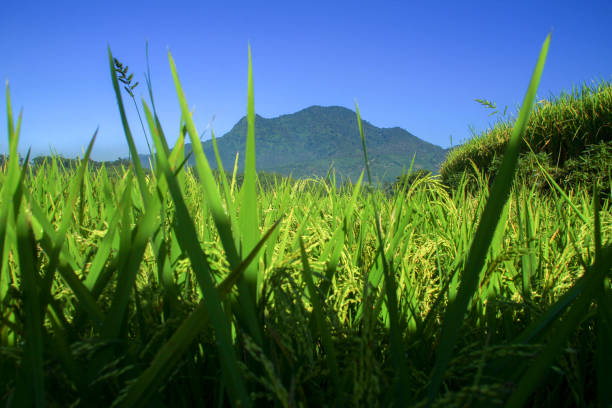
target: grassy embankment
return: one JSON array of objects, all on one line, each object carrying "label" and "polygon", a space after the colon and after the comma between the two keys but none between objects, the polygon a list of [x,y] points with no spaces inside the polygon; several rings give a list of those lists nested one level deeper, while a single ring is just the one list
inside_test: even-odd
[{"label": "grassy embankment", "polygon": [[[185,125],[175,149],[170,152],[152,101],[141,103],[158,158],[155,172],[144,174],[126,120],[115,67],[109,50],[111,75],[133,163],[117,180],[110,180],[105,166],[94,170],[86,165],[95,136],[77,170],[61,172],[55,160],[35,174],[19,164],[17,152],[20,118],[15,126],[7,87],[9,159],[0,172],[0,399],[10,406],[110,406],[209,406],[461,406],[524,406],[609,405],[612,401],[612,325],[610,274],[612,258],[612,219],[608,201],[593,200],[589,188],[581,186],[568,195],[555,188],[543,195],[526,183],[511,183],[548,48],[547,37],[493,187],[482,177],[477,189],[469,188],[467,176],[449,193],[438,178],[424,178],[391,196],[360,184],[337,192],[334,183],[280,182],[272,189],[258,190],[255,170],[254,101],[249,58],[247,153],[244,180],[239,190],[234,180],[223,177],[217,182],[206,160],[171,57],[170,62]],[[193,171],[180,166],[185,135],[191,139],[197,166]]]},{"label": "grassy embankment", "polygon": [[[518,181],[527,184],[537,184],[541,191],[550,191],[550,183],[546,181],[546,173],[567,192],[588,188],[596,181],[600,190],[610,196],[610,187],[612,180],[612,82],[603,80],[590,86],[585,84],[559,96],[538,101],[529,119],[525,133],[519,161]],[[466,172],[472,177],[485,176],[491,180],[496,172],[513,128],[514,121],[504,116],[494,124],[493,128],[471,139],[465,144],[450,151],[440,170],[442,179],[446,185],[456,186]]]}]

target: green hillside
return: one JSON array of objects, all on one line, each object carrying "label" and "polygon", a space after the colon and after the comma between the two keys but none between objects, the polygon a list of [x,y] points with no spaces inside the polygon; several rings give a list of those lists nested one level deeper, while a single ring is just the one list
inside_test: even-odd
[{"label": "green hillside", "polygon": [[[332,164],[338,176],[347,177],[356,180],[364,167],[363,153],[358,131],[356,113],[346,108],[336,106],[330,107],[312,106],[298,112],[269,119],[257,115],[255,122],[257,169],[287,175],[291,174],[297,178],[313,176],[324,176]],[[382,181],[392,181],[401,174],[403,168],[408,168],[415,153],[415,167],[428,169],[437,172],[446,154],[446,150],[438,146],[425,142],[401,128],[379,128],[366,121],[363,122],[373,176]],[[239,152],[239,169],[243,168],[247,125],[245,116],[228,133],[217,139],[221,159],[225,168],[229,170],[233,166],[237,152]],[[211,140],[203,143],[205,152],[212,166],[216,167]],[[186,152],[191,151],[191,146],[186,144]]]},{"label": "green hillside", "polygon": [[[568,191],[581,185],[592,186],[593,180],[597,181],[601,190],[607,190],[609,195],[612,168],[612,83],[609,79],[593,84],[583,84],[569,91],[538,101],[528,121],[520,156],[518,178],[531,185],[548,186],[540,167],[541,164],[557,184]],[[441,178],[446,185],[457,186],[465,173],[474,175],[474,166],[490,180],[496,173],[514,125],[514,120],[503,118],[490,129],[451,151],[440,169]]]}]

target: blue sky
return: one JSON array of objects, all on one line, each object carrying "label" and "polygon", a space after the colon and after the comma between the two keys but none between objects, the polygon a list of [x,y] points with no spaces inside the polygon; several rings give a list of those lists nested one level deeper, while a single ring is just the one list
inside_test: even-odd
[{"label": "blue sky", "polygon": [[[548,1],[429,2],[391,1],[367,2],[194,2],[112,2],[37,2],[4,0],[0,17],[0,79],[9,80],[14,109],[24,108],[20,150],[25,153],[30,146],[35,155],[48,154],[51,148],[68,158],[80,155],[98,125],[99,132],[92,158],[102,160],[127,157],[127,149],[110,80],[106,46],[110,45],[114,55],[127,64],[141,84],[136,90],[137,98],[144,97],[145,43],[148,39],[154,92],[162,124],[171,143],[177,139],[180,114],[167,59],[167,49],[172,53],[199,131],[203,130],[214,115],[213,127],[218,137],[226,132],[246,113],[247,43],[252,47],[256,113],[268,118],[294,112],[312,105],[339,105],[353,109],[357,99],[363,118],[380,127],[400,126],[423,139],[447,148],[452,134],[454,144],[471,136],[470,126],[482,132],[495,120],[474,98],[484,98],[513,110],[522,100],[542,43],[552,28],[552,41],[538,96],[555,95],[580,83],[612,78],[612,37],[608,29],[612,14],[612,1]],[[124,97],[139,150],[145,152],[147,147],[132,103]],[[4,96],[0,100],[0,153],[8,150]]]}]

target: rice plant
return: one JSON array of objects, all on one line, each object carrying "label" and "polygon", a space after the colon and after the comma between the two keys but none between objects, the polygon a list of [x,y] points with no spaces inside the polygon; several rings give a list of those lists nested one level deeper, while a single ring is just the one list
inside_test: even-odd
[{"label": "rice plant", "polygon": [[[256,171],[255,97],[249,48],[247,92],[248,125],[245,173],[239,186],[236,170],[226,174],[222,162],[214,174],[203,151],[173,57],[167,54],[183,118],[177,143],[171,148],[153,102],[151,84],[147,79],[150,100],[140,102],[154,147],[154,169],[147,173],[140,163],[119,87],[124,69],[108,50],[109,71],[132,161],[119,172],[89,162],[96,134],[76,166],[65,167],[58,156],[40,164],[35,172],[17,153],[22,114],[15,123],[8,84],[6,89],[9,154],[0,171],[0,398],[6,406],[307,406],[608,406],[612,403],[611,316],[612,220],[609,202],[585,185],[569,192],[547,177],[556,194],[540,194],[532,184],[512,182],[550,41],[547,37],[494,183],[484,175],[476,178],[478,189],[468,188],[471,176],[464,175],[453,192],[437,176],[409,177],[391,195],[367,183],[367,136],[359,125],[354,134],[362,139],[366,169],[357,184],[340,187],[327,180],[276,180],[264,189]],[[185,167],[184,142],[189,137],[197,166]]]}]

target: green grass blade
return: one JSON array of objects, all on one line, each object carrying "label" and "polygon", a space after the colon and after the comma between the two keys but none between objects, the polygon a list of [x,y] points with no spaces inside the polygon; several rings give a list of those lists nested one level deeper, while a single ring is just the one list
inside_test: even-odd
[{"label": "green grass blade", "polygon": [[[407,406],[409,400],[408,389],[408,379],[402,342],[402,336],[400,332],[400,321],[396,288],[395,276],[391,275],[393,271],[385,255],[385,241],[383,237],[380,213],[373,193],[370,193],[374,210],[375,222],[379,248],[378,251],[382,265],[382,270],[385,281],[385,285],[386,304],[389,315],[389,319],[391,340],[391,355],[396,377],[394,387],[395,399],[397,406]],[[355,101],[356,112],[359,131],[362,142],[365,163],[368,176],[369,187],[372,188],[372,183],[367,153],[366,143],[359,108]]]},{"label": "green grass blade", "polygon": [[[44,216],[41,209],[36,202],[30,201],[29,205],[33,216],[41,225],[43,229],[43,235],[39,242],[40,247],[48,254],[52,254],[57,253],[54,263],[54,268],[58,270],[75,295],[81,308],[88,313],[92,321],[101,323],[103,320],[103,314],[94,299],[89,290],[74,272],[77,268],[76,263],[70,256],[67,250],[63,247],[58,250],[54,243],[59,241],[56,234]],[[45,295],[50,296],[47,290],[48,284],[43,287],[46,289]],[[49,268],[46,272],[49,273]]]},{"label": "green grass blade", "polygon": [[[606,269],[602,244],[602,233],[599,204],[599,191],[596,181],[593,187],[594,236],[595,246],[595,266],[603,281],[595,296],[598,304],[596,320],[597,328],[596,356],[597,358],[597,380],[598,400],[599,406],[612,406],[612,353],[610,353],[609,347],[612,342],[612,292],[610,284],[611,280],[611,262]],[[612,251],[609,251],[608,257],[612,259]]]},{"label": "green grass blade", "polygon": [[533,228],[533,219],[531,209],[529,205],[529,200],[525,199],[524,202],[524,208],[525,228],[524,232],[525,240],[529,252],[521,257],[522,283],[523,296],[529,299],[531,295],[531,281],[535,274],[537,266],[534,244],[535,238]]},{"label": "green grass blade", "polygon": [[175,64],[169,51],[168,56],[175,85],[182,113],[187,131],[190,137],[192,149],[196,162],[196,167],[205,193],[205,197],[209,206],[223,246],[226,252],[230,264],[233,268],[238,264],[240,260],[234,241],[232,234],[230,221],[222,206],[220,195],[211,169],[203,150],[201,142],[190,113],[188,107],[178,76]]},{"label": "green grass blade", "polygon": [[93,289],[101,274],[103,269],[111,254],[112,249],[117,230],[122,214],[122,210],[126,209],[120,205],[118,210],[108,224],[108,227],[105,235],[102,241],[99,245],[91,264],[90,268],[83,284],[90,290]]},{"label": "green grass blade", "polygon": [[[85,176],[87,165],[97,134],[97,129],[90,142],[75,176],[72,180],[69,188],[68,199],[65,205],[60,225],[57,232],[48,234],[55,237],[52,246],[47,247],[49,259],[45,272],[44,281],[45,294],[49,294],[62,249],[66,241],[66,236],[68,229],[73,221],[73,213],[76,201],[82,190],[83,180]],[[87,299],[88,292],[79,279],[72,273],[64,277],[75,292],[77,296],[86,296],[81,299],[85,304],[91,303]],[[43,216],[42,213],[39,221],[40,223]]]},{"label": "green grass blade", "polygon": [[7,79],[5,86],[6,86],[5,96],[6,95],[7,122],[8,130],[9,146],[13,147],[14,124],[12,112],[12,108],[10,96],[10,89],[9,84]]},{"label": "green grass blade", "polygon": [[[158,155],[159,172],[166,178],[171,196],[175,205],[177,222],[175,226],[180,246],[188,256],[203,294],[208,313],[216,335],[217,345],[224,374],[225,383],[228,388],[231,401],[234,406],[250,406],[250,400],[238,368],[230,333],[230,325],[223,310],[220,297],[215,288],[214,281],[208,262],[199,244],[197,232],[181,194],[180,188],[169,165],[167,156],[162,146],[162,141],[150,111],[145,103],[143,106]],[[201,150],[195,157],[202,160],[203,153]],[[177,84],[177,90],[180,90],[175,70],[173,70]],[[190,134],[199,144],[199,139],[196,132],[194,137]],[[215,183],[211,173],[209,183]],[[190,127],[195,131],[192,121]],[[202,174],[207,174],[204,170]]]},{"label": "green grass blade", "polygon": [[445,314],[442,331],[436,352],[436,361],[427,393],[428,402],[430,405],[437,396],[448,364],[452,356],[453,348],[464,320],[464,316],[468,306],[478,286],[478,279],[486,258],[490,243],[499,221],[500,216],[508,198],[516,168],[523,134],[525,130],[545,63],[550,41],[550,33],[543,45],[517,120],[503,158],[502,164],[494,182],[489,199],[486,204],[472,243],[455,300],[450,303]]},{"label": "green grass blade", "polygon": [[26,215],[22,213],[19,217],[17,224],[17,242],[21,275],[21,288],[24,296],[25,316],[25,344],[24,355],[17,389],[14,401],[15,406],[28,406],[45,407],[45,393],[43,361],[43,319],[38,291],[40,277],[34,264],[36,243],[31,229],[29,220],[26,220]]},{"label": "green grass blade", "polygon": [[[8,131],[9,152],[8,165],[8,170],[2,184],[0,191],[0,274],[5,269],[5,265],[8,261],[8,253],[4,254],[6,234],[6,230],[9,223],[14,221],[9,218],[10,207],[15,197],[15,191],[18,186],[17,182],[20,178],[19,173],[19,156],[17,151],[19,136],[19,125],[16,132],[14,125],[10,95],[10,90],[7,80],[6,87],[6,100]],[[4,298],[4,294],[7,292],[9,284],[8,276],[3,275],[0,278],[0,301]],[[17,123],[21,123],[21,112]]]},{"label": "green grass blade", "polygon": [[[211,135],[214,153],[217,164],[217,168],[221,179],[222,186],[224,191],[225,201],[230,218],[233,230],[237,230],[237,221],[235,218],[235,213],[229,184],[220,156],[214,131],[211,130]],[[237,248],[240,244],[240,242],[236,242],[238,237],[234,237]]]},{"label": "green grass blade", "polygon": [[129,125],[125,111],[117,78],[113,57],[109,45],[108,52],[110,69],[112,82],[119,110],[124,131],[131,155],[131,159],[133,162],[136,176],[139,185],[142,198],[144,203],[147,203],[150,197],[149,191],[146,184],[144,172],[134,141]]},{"label": "green grass blade", "polygon": [[114,338],[118,337],[127,307],[146,247],[150,239],[159,227],[158,217],[161,204],[157,197],[153,197],[145,209],[145,213],[137,225],[135,233],[130,250],[129,260],[126,266],[118,277],[117,287],[113,296],[111,306],[103,325],[101,336],[107,338]]},{"label": "green grass blade", "polygon": [[[248,57],[248,87],[247,110],[247,133],[244,178],[240,194],[241,198],[239,220],[240,230],[242,238],[241,253],[246,254],[251,250],[259,239],[259,227],[258,208],[256,192],[256,174],[255,151],[255,118],[251,50],[249,44]],[[251,298],[255,300],[259,298],[258,288],[261,283],[261,277],[259,273],[258,264],[254,263],[245,272],[245,282],[250,293]]]},{"label": "green grass blade", "polygon": [[[237,250],[231,226],[231,220],[222,207],[220,194],[211,169],[204,153],[199,136],[189,112],[187,104],[178,76],[172,55],[168,53],[170,63],[176,89],[185,122],[191,141],[197,169],[219,236],[231,268],[236,267],[240,261],[240,255]],[[253,291],[255,287],[248,283],[257,284],[249,280],[249,270],[247,270],[243,282],[239,283],[239,303],[241,316],[248,326],[250,334],[258,344],[262,345],[262,336],[258,321],[255,314],[255,297]],[[256,205],[256,201],[253,201],[248,189],[244,191],[246,180],[243,186],[243,200],[241,208],[241,215],[245,210],[247,214],[252,213],[250,206]],[[247,242],[252,242],[251,249],[258,241],[249,241],[250,237],[254,236],[251,232],[244,235],[244,231],[236,231],[242,238],[246,236]],[[243,220],[244,225],[257,227],[258,223],[256,219]],[[245,243],[244,238],[242,242],[243,248],[242,254],[249,253],[244,248]],[[253,190],[255,184],[253,180]],[[257,265],[251,267],[257,268]]]},{"label": "green grass blade", "polygon": [[364,174],[362,172],[355,186],[351,197],[347,205],[342,223],[337,226],[331,239],[329,245],[333,245],[333,249],[330,251],[329,258],[325,260],[326,262],[326,275],[324,280],[320,287],[322,296],[326,297],[329,295],[329,291],[342,251],[345,246],[346,235],[348,235],[348,226],[351,225],[351,221],[356,202],[360,189]]},{"label": "green grass blade", "polygon": [[531,394],[538,386],[542,378],[550,368],[552,364],[562,351],[569,338],[575,331],[587,313],[596,294],[601,291],[601,287],[605,277],[610,274],[612,267],[612,246],[607,246],[601,250],[602,260],[591,267],[585,272],[585,288],[575,301],[565,318],[558,320],[552,330],[551,339],[547,345],[530,364],[527,370],[516,386],[514,391],[506,403],[506,408],[523,407]]},{"label": "green grass blade", "polygon": [[547,310],[544,314],[530,324],[512,343],[521,344],[531,343],[543,336],[543,335],[547,330],[566,310],[583,291],[585,285],[584,278],[580,278],[574,285],[551,306]]},{"label": "green grass blade", "polygon": [[587,219],[585,216],[567,194],[563,190],[550,174],[540,162],[537,157],[537,156],[529,144],[527,142],[527,145],[534,156],[536,163],[545,176],[547,181],[550,186],[554,187],[555,191],[560,194],[568,205],[574,210],[580,218],[582,222],[587,223]]},{"label": "green grass blade", "polygon": [[324,349],[326,353],[331,376],[337,393],[341,392],[339,384],[339,370],[336,356],[336,352],[329,329],[324,318],[323,309],[323,305],[313,281],[312,274],[302,239],[299,238],[302,267],[302,275],[307,286],[315,320]]},{"label": "green grass blade", "polygon": [[[198,334],[208,326],[209,321],[208,307],[203,299],[196,308],[182,323],[166,344],[160,348],[150,365],[128,389],[125,395],[118,398],[121,406],[127,407],[142,406],[146,404],[159,385],[171,372]],[[267,240],[282,221],[278,219],[240,265],[225,278],[216,288],[221,300],[226,297],[243,274],[248,265],[253,261]]]}]

